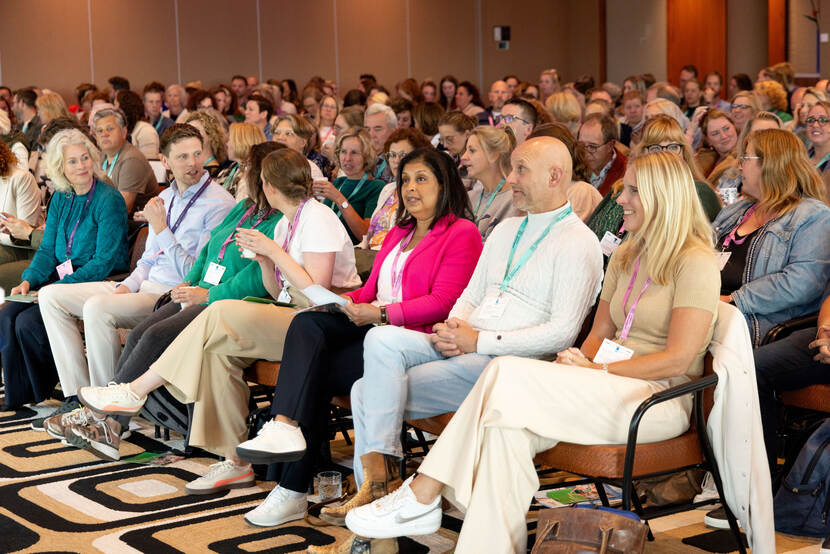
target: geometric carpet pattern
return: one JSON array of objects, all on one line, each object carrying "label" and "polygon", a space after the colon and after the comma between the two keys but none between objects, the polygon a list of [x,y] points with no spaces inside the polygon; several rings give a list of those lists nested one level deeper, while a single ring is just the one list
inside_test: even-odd
[{"label": "geometric carpet pattern", "polygon": [[[337,527],[315,527],[299,521],[268,529],[250,527],[241,516],[261,502],[275,483],[259,480],[256,486],[204,496],[186,495],[183,486],[206,471],[215,458],[191,457],[163,466],[103,461],[29,427],[30,420],[54,408],[47,406],[0,413],[0,552],[33,552],[176,553],[181,552],[252,553],[304,552],[307,546],[330,544],[346,535],[345,530]],[[706,533],[700,510],[653,520],[651,525],[657,539],[647,545],[647,553],[699,553],[704,551],[682,544],[682,538]],[[460,514],[445,514],[442,530],[433,535],[399,539],[400,553],[452,553],[460,524]],[[181,448],[181,440],[166,443],[153,437],[153,425],[136,417],[131,438],[121,443],[122,460],[144,452],[164,452],[173,447]],[[777,535],[778,553],[818,554],[819,540]],[[351,449],[338,441],[331,442],[334,461],[348,461]],[[535,528],[535,508],[529,514],[529,530]]]}]

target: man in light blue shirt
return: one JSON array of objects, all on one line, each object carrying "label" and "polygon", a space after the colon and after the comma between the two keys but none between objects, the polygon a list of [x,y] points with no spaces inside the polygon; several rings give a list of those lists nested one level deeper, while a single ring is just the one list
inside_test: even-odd
[{"label": "man in light blue shirt", "polygon": [[[203,168],[202,137],[197,129],[189,125],[176,124],[170,127],[161,138],[161,160],[175,178],[171,186],[149,201],[143,210],[149,229],[144,252],[132,273],[119,284],[113,281],[52,285],[42,288],[39,294],[39,304],[66,401],[53,415],[71,411],[77,407],[76,391],[83,386],[104,386],[112,379],[121,349],[119,328],[133,328],[151,313],[159,297],[173,286],[182,283],[203,245],[208,242],[211,230],[222,221],[235,204],[233,197],[219,184],[213,182]],[[86,357],[84,353],[84,342],[77,324],[78,319],[83,319],[86,343]],[[43,421],[39,419],[31,423],[34,429],[43,431]]]}]

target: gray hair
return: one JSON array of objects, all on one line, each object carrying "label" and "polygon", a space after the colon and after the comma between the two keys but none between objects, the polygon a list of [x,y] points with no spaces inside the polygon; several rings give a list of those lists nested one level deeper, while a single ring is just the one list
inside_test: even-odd
[{"label": "gray hair", "polygon": [[166,88],[165,94],[175,93],[180,97],[183,103],[185,103],[187,99],[187,96],[185,88],[178,84],[171,84]]},{"label": "gray hair", "polygon": [[121,129],[125,129],[127,126],[127,121],[126,116],[120,108],[107,108],[96,111],[93,117],[93,125],[97,123],[101,119],[107,117],[114,116],[118,125]]},{"label": "gray hair", "polygon": [[387,127],[392,130],[396,129],[398,124],[396,115],[392,108],[384,104],[376,103],[368,107],[364,115],[364,123],[369,116],[381,113],[386,116]]},{"label": "gray hair", "polygon": [[93,143],[84,133],[77,129],[66,129],[55,134],[50,141],[46,150],[46,174],[53,183],[56,191],[65,193],[73,191],[72,185],[66,177],[64,171],[64,149],[70,145],[77,145],[86,148],[93,162],[93,172],[96,177],[101,178],[100,164],[101,160],[101,153]]},{"label": "gray hair", "polygon": [[652,106],[657,108],[664,114],[669,116],[676,120],[683,130],[685,132],[690,123],[690,121],[675,103],[669,100],[662,98],[656,98],[645,105],[644,110]]}]

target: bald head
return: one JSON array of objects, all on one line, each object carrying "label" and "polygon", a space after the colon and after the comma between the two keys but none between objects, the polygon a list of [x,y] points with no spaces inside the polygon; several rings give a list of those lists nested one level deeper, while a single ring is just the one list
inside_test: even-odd
[{"label": "bald head", "polygon": [[507,179],[512,188],[514,207],[532,213],[543,213],[559,208],[567,201],[567,193],[572,177],[572,160],[568,149],[560,140],[550,137],[538,137],[526,141],[516,148],[511,155],[512,170]]},{"label": "bald head", "polygon": [[496,80],[491,86],[488,96],[489,100],[494,111],[499,112],[510,97],[511,96],[506,82],[502,80]]}]

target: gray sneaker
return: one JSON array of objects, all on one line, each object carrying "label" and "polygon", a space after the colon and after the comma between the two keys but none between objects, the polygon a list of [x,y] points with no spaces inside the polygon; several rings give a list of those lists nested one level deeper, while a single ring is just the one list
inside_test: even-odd
[{"label": "gray sneaker", "polygon": [[70,412],[56,415],[46,419],[43,425],[44,430],[52,437],[63,440],[65,437],[70,425],[85,425],[92,420],[92,413],[88,408],[80,407]]},{"label": "gray sneaker", "polygon": [[45,431],[44,424],[46,420],[55,416],[71,412],[80,407],[80,403],[76,400],[69,400],[63,402],[59,407],[47,416],[32,420],[30,424],[32,430],[39,431]]},{"label": "gray sneaker", "polygon": [[[85,425],[70,425],[67,433],[67,437],[70,433],[83,441],[77,443],[85,446],[78,446],[102,459],[117,462],[120,458],[120,442],[121,426],[114,418],[108,417],[101,421],[92,419]],[[69,444],[76,445],[72,440],[68,440]]]}]

